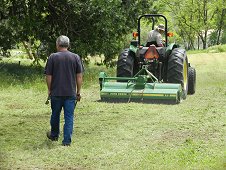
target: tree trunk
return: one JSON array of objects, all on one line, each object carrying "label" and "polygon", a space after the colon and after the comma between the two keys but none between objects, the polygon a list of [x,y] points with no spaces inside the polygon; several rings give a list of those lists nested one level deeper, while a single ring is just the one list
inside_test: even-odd
[{"label": "tree trunk", "polygon": [[202,39],[203,43],[203,49],[206,49],[207,45],[207,34],[208,28],[207,23],[208,17],[207,4],[207,0],[204,0],[204,5],[203,9],[204,7],[203,11],[204,13],[203,20],[205,28],[204,34],[204,38]]},{"label": "tree trunk", "polygon": [[220,38],[223,24],[224,19],[225,9],[222,9],[222,11],[220,21],[218,26],[217,35],[217,45],[221,44],[220,43]]},{"label": "tree trunk", "polygon": [[198,35],[198,51],[200,48],[200,37]]},{"label": "tree trunk", "polygon": [[206,49],[207,47],[207,30],[205,30],[204,34],[203,45],[203,49]]},{"label": "tree trunk", "polygon": [[29,47],[25,41],[22,41],[24,47],[28,56],[29,56],[29,59],[33,60],[34,58],[34,57]]}]

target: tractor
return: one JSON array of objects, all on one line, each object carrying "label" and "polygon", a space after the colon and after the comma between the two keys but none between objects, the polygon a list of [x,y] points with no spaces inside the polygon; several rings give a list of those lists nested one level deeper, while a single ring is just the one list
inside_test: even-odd
[{"label": "tractor", "polygon": [[[118,58],[117,65],[117,73],[116,77],[108,77],[106,73],[101,72],[99,77],[100,85],[100,94],[101,100],[121,99],[125,99],[129,101],[136,99],[144,101],[145,100],[171,100],[180,103],[180,101],[186,99],[187,94],[195,94],[196,78],[196,72],[195,68],[191,66],[188,60],[185,49],[181,48],[177,44],[168,42],[168,36],[174,35],[168,31],[167,24],[167,20],[165,16],[160,14],[147,14],[139,17],[138,20],[138,31],[133,33],[133,39],[130,44],[130,47],[123,50]],[[165,45],[162,47],[157,47],[155,43],[151,43],[141,44],[141,19],[145,18],[152,20],[152,29],[154,29],[156,21],[160,18],[164,21],[165,31],[164,30]]]}]

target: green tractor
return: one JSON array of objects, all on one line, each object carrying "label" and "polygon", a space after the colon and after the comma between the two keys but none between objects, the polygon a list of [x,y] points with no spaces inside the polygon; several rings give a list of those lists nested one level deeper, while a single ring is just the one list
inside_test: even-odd
[{"label": "green tractor", "polygon": [[[106,101],[115,99],[117,100],[122,99],[130,101],[135,100],[147,101],[152,100],[170,100],[178,103],[182,100],[186,99],[187,94],[195,94],[196,78],[196,73],[195,68],[191,67],[186,54],[186,51],[174,43],[170,44],[168,42],[168,36],[172,36],[172,33],[167,33],[167,20],[165,16],[158,14],[147,14],[139,17],[138,22],[138,28],[137,33],[133,33],[134,39],[132,40],[129,48],[123,50],[119,56],[117,63],[117,77],[108,77],[105,72],[101,72],[99,77],[100,83],[100,95],[101,99]],[[150,18],[152,21],[152,29],[154,29],[156,19],[160,18],[164,20],[165,24],[165,47],[156,47],[156,45],[148,43],[144,45],[141,44],[141,29],[140,27],[142,18]]]}]

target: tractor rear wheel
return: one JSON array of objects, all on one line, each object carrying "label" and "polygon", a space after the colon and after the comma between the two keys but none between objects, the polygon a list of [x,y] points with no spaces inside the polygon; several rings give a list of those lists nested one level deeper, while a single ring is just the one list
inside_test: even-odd
[{"label": "tractor rear wheel", "polygon": [[188,94],[194,94],[196,89],[196,72],[195,68],[191,67],[189,67],[188,70]]},{"label": "tractor rear wheel", "polygon": [[175,48],[170,55],[168,61],[167,75],[167,79],[169,83],[176,83],[181,84],[182,88],[182,98],[185,99],[186,99],[188,91],[188,61],[186,53],[184,49],[176,48]]},{"label": "tractor rear wheel", "polygon": [[137,71],[137,66],[133,63],[135,63],[135,54],[127,48],[128,49],[123,50],[119,56],[117,63],[117,77],[133,77],[136,71]]}]

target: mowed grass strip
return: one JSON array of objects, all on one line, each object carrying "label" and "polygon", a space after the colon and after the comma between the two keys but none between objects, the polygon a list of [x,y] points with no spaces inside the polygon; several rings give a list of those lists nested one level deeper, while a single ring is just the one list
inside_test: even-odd
[{"label": "mowed grass strip", "polygon": [[[0,70],[0,78],[1,76],[0,108],[0,169],[217,169],[226,169],[226,152],[225,148],[226,144],[225,134],[226,130],[226,53],[218,53],[202,54],[189,54],[189,60],[192,66],[196,67],[197,77],[197,86],[195,95],[189,96],[181,104],[175,105],[160,104],[128,103],[110,103],[100,102],[98,78],[99,71],[107,71],[110,75],[114,75],[115,69],[106,69],[102,67],[88,67],[84,75],[85,81],[84,89],[82,91],[82,101],[78,103],[75,115],[73,142],[71,147],[61,147],[62,133],[58,142],[50,142],[46,137],[45,133],[49,130],[50,106],[44,104],[47,92],[42,70],[34,68],[13,65],[13,68],[9,65]],[[63,128],[63,113],[61,119],[61,133]]]}]

